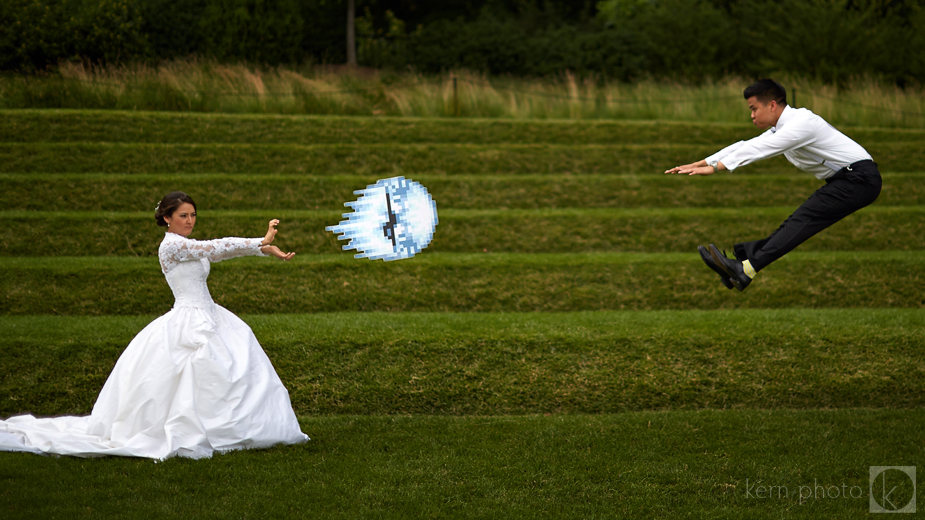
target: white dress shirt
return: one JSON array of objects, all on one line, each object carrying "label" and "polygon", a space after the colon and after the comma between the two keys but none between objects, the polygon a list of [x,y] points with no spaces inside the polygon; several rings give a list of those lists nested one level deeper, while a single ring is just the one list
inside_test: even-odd
[{"label": "white dress shirt", "polygon": [[857,143],[833,127],[822,118],[806,108],[795,109],[787,105],[781,114],[776,125],[760,135],[750,140],[737,142],[710,156],[705,160],[709,163],[716,161],[721,162],[730,171],[747,164],[783,153],[789,162],[798,168],[814,175],[821,180],[828,178],[841,168],[861,160],[872,160],[870,154]]}]

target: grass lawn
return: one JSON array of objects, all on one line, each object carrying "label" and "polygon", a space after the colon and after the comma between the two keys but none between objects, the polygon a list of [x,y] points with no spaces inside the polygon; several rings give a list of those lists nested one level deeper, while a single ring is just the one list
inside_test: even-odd
[{"label": "grass lawn", "polygon": [[[0,110],[0,406],[0,417],[28,413],[44,416],[87,415],[122,349],[155,317],[169,311],[173,299],[154,258],[164,230],[153,225],[152,209],[167,190],[188,190],[200,205],[195,238],[262,235],[269,218],[282,218],[278,244],[299,253],[291,263],[252,257],[214,264],[209,282],[213,298],[249,323],[288,389],[309,444],[221,455],[209,460],[76,459],[0,452],[0,518],[856,518],[868,515],[870,498],[884,499],[870,466],[925,466],[921,427],[925,422],[925,224],[925,131],[850,126],[843,129],[871,152],[884,172],[884,189],[878,202],[826,230],[762,272],[745,293],[726,290],[695,254],[696,245],[713,242],[722,247],[766,236],[821,183],[777,157],[726,175],[692,179],[660,174],[666,167],[692,161],[757,132],[747,124],[652,121],[591,121],[243,115],[65,110]],[[423,182],[436,199],[441,219],[431,246],[413,259],[387,263],[354,259],[324,227],[340,221],[354,190],[398,174]],[[891,470],[892,499],[901,506],[912,497],[911,481]]]},{"label": "grass lawn", "polygon": [[[921,439],[922,410],[771,410],[639,412],[609,415],[550,415],[463,417],[405,416],[328,416],[303,418],[300,425],[313,439],[304,445],[222,455],[208,461],[172,460],[157,464],[147,460],[112,458],[94,460],[0,453],[0,509],[17,518],[410,518],[693,518],[856,518],[868,516],[870,491],[869,466],[922,466],[925,452]],[[899,487],[889,498],[904,505],[913,494],[908,480],[895,479]]]}]

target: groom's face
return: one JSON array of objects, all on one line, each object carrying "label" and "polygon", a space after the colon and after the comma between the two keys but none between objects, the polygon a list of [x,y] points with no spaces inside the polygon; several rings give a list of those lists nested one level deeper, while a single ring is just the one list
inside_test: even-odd
[{"label": "groom's face", "polygon": [[746,99],[751,115],[752,122],[760,129],[764,129],[775,126],[780,115],[777,111],[778,106],[776,102],[772,100],[767,103],[763,103],[755,96]]}]

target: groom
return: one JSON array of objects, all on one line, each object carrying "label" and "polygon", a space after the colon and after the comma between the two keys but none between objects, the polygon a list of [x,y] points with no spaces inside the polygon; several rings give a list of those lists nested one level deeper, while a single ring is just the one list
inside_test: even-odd
[{"label": "groom", "polygon": [[852,213],[874,202],[881,191],[881,177],[876,164],[866,150],[808,109],[788,107],[785,88],[773,80],[763,79],[743,90],[754,123],[759,129],[770,129],[753,139],[736,143],[698,162],[665,170],[665,174],[709,175],[722,170],[732,170],[759,160],[782,154],[796,167],[813,175],[827,183],[818,189],[773,232],[765,239],[734,244],[735,259],[730,259],[713,244],[698,247],[701,258],[716,273],[727,288],[742,291],[749,285],[758,272],[814,235]]}]

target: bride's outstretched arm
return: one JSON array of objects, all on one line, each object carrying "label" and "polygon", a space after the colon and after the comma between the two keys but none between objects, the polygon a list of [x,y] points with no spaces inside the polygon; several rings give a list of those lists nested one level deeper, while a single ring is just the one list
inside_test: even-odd
[{"label": "bride's outstretched arm", "polygon": [[175,237],[171,240],[165,240],[159,251],[159,255],[162,265],[168,266],[182,262],[201,259],[207,259],[212,262],[218,262],[231,258],[250,255],[265,256],[261,251],[261,238],[251,238],[227,237],[217,239],[201,241],[182,237]]},{"label": "bride's outstretched arm", "polygon": [[200,241],[178,236],[164,242],[159,249],[159,255],[163,271],[166,273],[181,262],[205,258],[214,263],[228,259],[243,256],[267,256],[272,255],[284,260],[290,259],[295,253],[284,253],[277,247],[268,244],[275,238],[276,232],[275,226],[280,222],[275,219],[270,222],[269,231],[263,239],[257,238],[250,238],[228,237],[204,241]]}]

